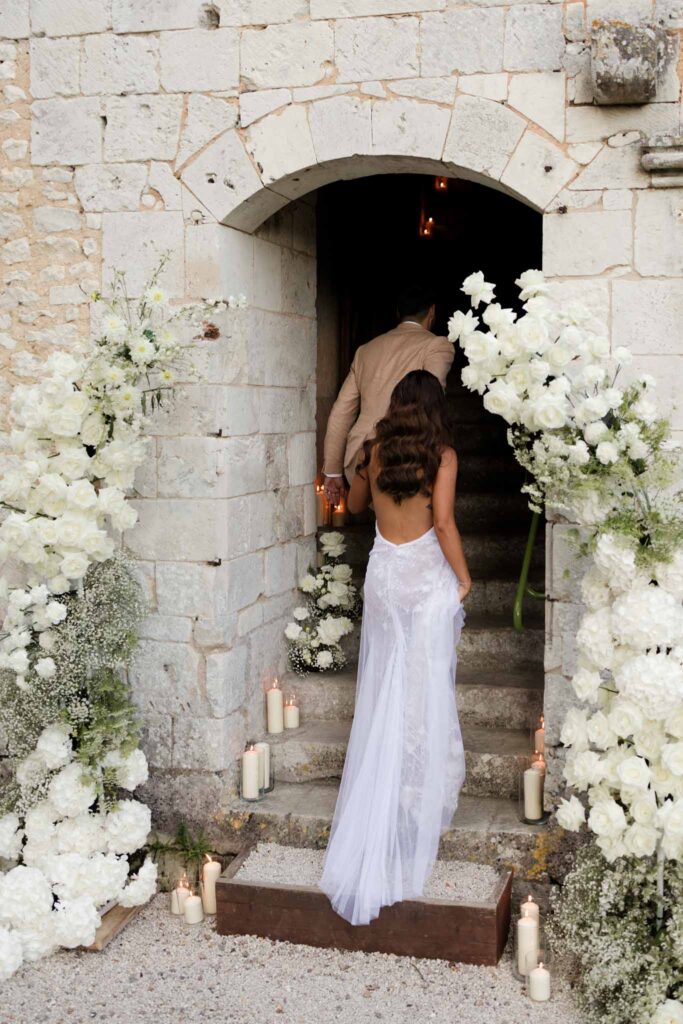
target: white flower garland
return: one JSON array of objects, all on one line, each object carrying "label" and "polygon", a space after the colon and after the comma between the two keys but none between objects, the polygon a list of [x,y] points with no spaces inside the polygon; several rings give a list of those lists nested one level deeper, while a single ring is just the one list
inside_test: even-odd
[{"label": "white flower garland", "polygon": [[[115,275],[112,296],[105,305],[98,335],[77,352],[56,352],[47,359],[40,382],[15,387],[11,403],[11,447],[16,463],[0,483],[0,506],[8,511],[0,527],[0,561],[13,560],[12,580],[21,571],[25,584],[10,586],[8,574],[0,579],[0,600],[7,607],[0,637],[0,671],[28,699],[38,683],[58,686],[55,629],[66,620],[70,595],[81,594],[91,566],[111,560],[116,546],[110,532],[133,528],[138,515],[125,498],[147,453],[142,433],[148,416],[172,389],[175,367],[181,364],[185,347],[176,330],[184,323],[197,328],[207,317],[209,306],[171,310],[158,281],[162,260],[141,300],[134,302],[126,296],[124,274]],[[150,827],[150,809],[132,798],[111,803],[102,800],[105,784],[131,791],[147,780],[147,762],[141,749],[114,748],[99,756],[77,748],[78,724],[63,707],[60,720],[46,723],[33,750],[15,766],[16,808],[0,818],[0,859],[17,864],[0,876],[0,979],[9,977],[24,962],[34,961],[58,948],[91,944],[100,921],[99,908],[113,899],[128,907],[146,902],[156,890],[156,865],[148,858],[131,879],[128,856],[144,846]],[[80,707],[81,719],[93,709]],[[228,305],[244,305],[241,297]]]},{"label": "white flower garland", "polygon": [[[525,312],[521,316],[492,302],[494,289],[479,272],[468,277],[462,286],[475,310],[483,303],[482,326],[474,312],[456,312],[450,322],[450,340],[460,341],[468,361],[461,376],[465,385],[483,395],[483,405],[509,422],[508,438],[518,460],[532,476],[526,487],[532,509],[541,511],[545,505],[563,510],[580,526],[593,562],[581,585],[586,608],[578,632],[579,666],[571,683],[582,706],[568,712],[560,737],[569,751],[564,775],[574,791],[585,794],[585,804],[576,794],[561,802],[556,818],[565,829],[576,831],[586,822],[607,861],[623,857],[683,860],[683,516],[677,499],[665,495],[679,475],[680,458],[652,397],[655,381],[646,375],[624,388],[617,384],[619,368],[631,360],[629,350],[619,347],[611,353],[605,332],[580,303],[556,304],[541,271],[526,271],[518,280]],[[656,1020],[683,1020],[683,1004],[670,999],[657,1011]]]}]

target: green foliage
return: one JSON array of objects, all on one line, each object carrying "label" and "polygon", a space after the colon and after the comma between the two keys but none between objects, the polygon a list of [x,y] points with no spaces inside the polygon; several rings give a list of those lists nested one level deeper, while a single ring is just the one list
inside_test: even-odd
[{"label": "green foliage", "polygon": [[188,865],[193,863],[199,866],[212,849],[211,844],[202,829],[194,836],[190,831],[185,821],[181,820],[178,825],[174,839],[169,842],[162,842],[158,841],[149,843],[148,848],[152,854],[171,852],[181,854]]}]

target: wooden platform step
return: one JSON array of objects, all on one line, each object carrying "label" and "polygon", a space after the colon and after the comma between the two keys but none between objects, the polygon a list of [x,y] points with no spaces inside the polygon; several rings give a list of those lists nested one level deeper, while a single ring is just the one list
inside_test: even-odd
[{"label": "wooden platform step", "polygon": [[[528,729],[542,711],[543,674],[540,668],[523,672],[470,670],[461,668],[458,672],[456,690],[458,713],[462,724],[518,729]],[[353,717],[358,666],[353,662],[342,671],[312,674],[302,678],[288,672],[282,681],[286,693],[296,693],[304,720],[344,720]]]},{"label": "wooden platform step", "polygon": [[[300,783],[305,781],[339,779],[342,774],[351,726],[351,720],[310,720],[297,729],[268,737],[275,766],[276,777],[285,782]],[[511,798],[517,795],[519,773],[530,757],[529,731],[466,725],[462,729],[466,760],[467,776],[463,792],[470,795],[506,797]]]}]

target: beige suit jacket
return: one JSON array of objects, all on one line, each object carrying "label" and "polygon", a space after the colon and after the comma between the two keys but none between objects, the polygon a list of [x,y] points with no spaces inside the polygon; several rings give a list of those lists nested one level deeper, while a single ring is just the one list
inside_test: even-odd
[{"label": "beige suit jacket", "polygon": [[392,330],[359,347],[329,417],[324,444],[324,460],[323,471],[328,474],[345,474],[349,482],[355,471],[357,458],[364,441],[372,436],[376,424],[387,412],[392,391],[398,382],[410,371],[424,369],[433,373],[445,388],[446,378],[454,358],[454,347],[445,338],[436,336],[416,323],[403,322]]}]

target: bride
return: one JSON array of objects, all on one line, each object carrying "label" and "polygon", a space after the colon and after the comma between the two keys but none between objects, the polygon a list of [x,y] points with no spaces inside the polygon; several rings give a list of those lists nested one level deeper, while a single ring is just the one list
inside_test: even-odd
[{"label": "bride", "polygon": [[420,369],[407,374],[394,389],[387,415],[377,424],[375,437],[367,442],[348,496],[348,510],[357,514],[372,504],[376,515],[376,537],[367,570],[354,720],[320,885],[337,913],[353,924],[368,924],[385,905],[420,896],[436,858],[441,830],[449,827],[465,777],[464,753],[455,700],[456,647],[464,620],[462,602],[470,590],[471,582],[454,513],[457,461],[451,442],[443,387],[433,374]]}]

